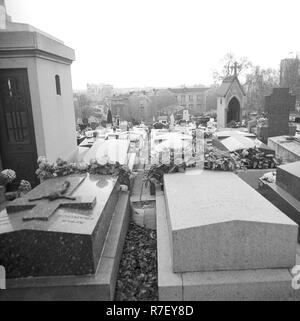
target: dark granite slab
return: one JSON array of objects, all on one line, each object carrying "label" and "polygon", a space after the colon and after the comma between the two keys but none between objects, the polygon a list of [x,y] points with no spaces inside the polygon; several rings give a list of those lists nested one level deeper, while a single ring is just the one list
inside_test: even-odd
[{"label": "dark granite slab", "polygon": [[91,275],[69,276],[51,276],[39,277],[10,279],[6,281],[6,291],[0,291],[0,301],[101,301],[108,301],[114,299],[115,288],[120,260],[130,218],[129,197],[129,192],[121,192],[117,203],[115,209],[103,248],[103,252],[97,268],[95,274]]},{"label": "dark granite slab", "polygon": [[[6,209],[8,214],[13,214],[19,212],[29,211],[29,213],[23,216],[23,221],[39,220],[46,221],[55,213],[58,208],[70,208],[86,210],[93,209],[96,203],[96,197],[91,195],[89,196],[81,196],[73,197],[72,194],[86,178],[86,176],[75,176],[66,178],[62,177],[46,181],[39,185],[25,196],[7,204]],[[65,192],[58,193],[57,191],[61,190],[66,182],[68,185]]]},{"label": "dark granite slab", "polygon": [[[300,201],[293,196],[284,189],[279,186],[275,183],[269,183],[260,179],[261,184],[258,190],[261,195],[262,195],[291,219],[300,226]],[[300,242],[300,238],[299,227],[298,228],[298,242]]]},{"label": "dark granite slab", "polygon": [[300,201],[300,161],[296,162],[295,162],[284,165],[278,167],[277,170],[276,184],[282,188],[298,200]]},{"label": "dark granite slab", "polygon": [[[102,252],[107,233],[118,197],[119,191],[119,185],[116,178],[105,176],[93,175],[88,177],[72,192],[72,197],[96,197],[96,202],[94,208],[86,208],[58,207],[47,220],[34,220],[26,221],[22,219],[30,214],[30,209],[23,211],[8,214],[6,210],[0,211],[0,265],[5,266],[8,279],[32,276],[57,276],[94,274]],[[53,183],[55,186],[57,179],[53,179]],[[41,202],[49,202],[45,200]]]}]

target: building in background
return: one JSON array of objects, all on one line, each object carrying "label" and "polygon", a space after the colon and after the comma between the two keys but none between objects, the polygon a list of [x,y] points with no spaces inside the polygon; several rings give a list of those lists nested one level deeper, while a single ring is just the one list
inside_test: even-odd
[{"label": "building in background", "polygon": [[100,84],[87,84],[87,97],[93,101],[102,101],[106,98],[108,98],[112,97],[114,92],[114,88],[112,85]]},{"label": "building in background", "polygon": [[189,110],[192,115],[196,116],[206,112],[206,94],[209,89],[209,88],[202,87],[200,88],[192,87],[190,88],[184,87],[182,88],[170,88],[169,90],[174,96],[178,104],[179,105]]},{"label": "building in background", "polygon": [[87,87],[86,97],[93,102],[99,102],[104,105],[109,109],[111,109],[113,117],[122,121],[139,122],[143,122],[147,124],[151,124],[161,116],[166,116],[170,117],[171,114],[175,114],[184,109],[188,109],[190,114],[196,116],[205,113],[206,109],[206,95],[208,92],[209,88],[196,87],[186,88],[188,87],[178,88],[163,88],[157,89],[153,88],[141,90],[138,89],[127,92],[120,92],[109,85],[98,85],[88,84]]}]

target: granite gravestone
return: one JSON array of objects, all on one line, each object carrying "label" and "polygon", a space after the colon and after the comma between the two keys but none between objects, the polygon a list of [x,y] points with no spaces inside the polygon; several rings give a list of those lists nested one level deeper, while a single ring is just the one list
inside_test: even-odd
[{"label": "granite gravestone", "polygon": [[295,233],[296,229],[293,222],[233,173],[204,171],[199,177],[183,174],[165,175],[165,193],[167,201],[168,217],[173,248],[173,267],[175,272],[246,269],[289,267],[293,265],[295,257]]},{"label": "granite gravestone", "polygon": [[295,110],[296,96],[289,93],[289,88],[274,88],[273,93],[269,96],[265,96],[265,112],[267,113],[268,123],[268,137],[272,137],[284,135],[289,135],[289,115],[291,111]]},{"label": "granite gravestone", "polygon": [[294,162],[296,163],[292,163],[284,165],[278,167],[277,172],[277,176],[276,181],[277,185],[281,187],[282,188],[299,201],[300,201],[300,162]]},{"label": "granite gravestone", "polygon": [[289,271],[295,264],[297,240],[297,225],[279,210],[265,199],[233,173],[225,172],[203,171],[201,175],[175,174],[168,174],[164,176],[164,195],[159,195],[157,199],[158,272],[159,300],[287,300],[292,298],[293,292],[291,285],[292,276]]},{"label": "granite gravestone", "polygon": [[[72,177],[51,179],[44,182],[22,198],[10,203],[5,210],[0,213],[0,264],[6,267],[7,278],[78,275],[86,275],[95,273],[99,262],[107,233],[118,197],[119,185],[116,178],[90,175],[86,177],[81,175]],[[58,199],[52,200],[46,199],[34,200],[53,193],[66,180],[70,182],[70,188],[65,199]]]}]

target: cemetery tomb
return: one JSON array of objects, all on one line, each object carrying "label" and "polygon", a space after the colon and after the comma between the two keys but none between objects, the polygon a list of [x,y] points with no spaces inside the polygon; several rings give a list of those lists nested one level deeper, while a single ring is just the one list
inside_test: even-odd
[{"label": "cemetery tomb", "polygon": [[164,175],[164,186],[165,195],[157,195],[158,270],[159,300],[288,300],[293,298],[293,291],[290,285],[292,276],[289,270],[294,266],[296,257],[297,235],[297,225],[283,213],[254,190],[234,173],[226,172],[200,171],[189,170],[185,173],[168,174]]},{"label": "cemetery tomb", "polygon": [[[272,183],[262,180],[260,180],[261,184],[259,191],[265,197],[289,217],[299,225],[300,223],[300,161],[291,163],[279,166],[277,169],[276,182]],[[300,240],[300,236],[298,232],[298,243]]]},{"label": "cemetery tomb", "polygon": [[104,159],[108,159],[109,162],[114,163],[118,162],[123,165],[128,163],[127,153],[129,148],[129,141],[127,140],[109,140],[104,142],[105,143],[101,145],[101,148],[98,148],[95,157],[96,155],[96,159],[100,164]]},{"label": "cemetery tomb", "polygon": [[243,136],[249,138],[255,139],[256,136],[254,134],[239,130],[233,129],[229,129],[222,131],[218,131],[213,134],[213,137],[220,139],[222,139],[234,136]]},{"label": "cemetery tomb", "polygon": [[222,150],[226,150],[230,152],[234,152],[234,151],[246,149],[255,148],[266,153],[275,155],[275,151],[257,139],[252,139],[245,136],[239,135],[235,135],[220,140],[218,139],[213,139],[213,145],[217,146],[218,148]]},{"label": "cemetery tomb", "polygon": [[71,65],[75,58],[75,52],[61,41],[27,24],[21,23],[15,23],[10,21],[3,30],[0,31],[0,152],[3,168],[11,168],[17,172],[18,177],[13,184],[19,185],[19,178],[28,180],[34,186],[38,184],[35,175],[37,156],[44,156],[53,162],[59,157],[72,161],[76,156],[77,150],[75,120],[71,74]]},{"label": "cemetery tomb", "polygon": [[296,137],[291,139],[290,137],[286,136],[276,136],[278,137],[274,137],[268,138],[268,146],[273,149],[275,150],[276,156],[281,158],[284,162],[293,162],[300,161],[300,142],[299,138],[297,139]]},{"label": "cemetery tomb", "polygon": [[217,118],[218,128],[226,128],[229,123],[233,121],[240,122],[242,117],[242,112],[244,108],[244,103],[245,93],[238,79],[237,74],[237,64],[232,68],[235,70],[233,75],[224,78],[221,85],[217,91]]},{"label": "cemetery tomb", "polygon": [[292,163],[280,166],[277,170],[277,185],[284,189],[285,190],[294,197],[300,201],[300,162],[295,162],[297,163]]},{"label": "cemetery tomb", "polygon": [[127,151],[128,153],[130,143],[129,140],[107,140],[97,139],[93,145],[88,152],[84,155],[83,160],[84,162],[89,163],[91,159],[96,159],[100,163],[107,162],[114,163],[118,162],[123,165],[128,163],[128,158]]},{"label": "cemetery tomb", "polygon": [[[113,298],[114,288],[119,261],[128,223],[128,201],[129,197],[127,192],[119,192],[119,184],[117,179],[109,176],[91,175],[76,175],[47,180],[24,196],[8,204],[6,209],[0,212],[0,264],[5,266],[8,280],[8,290],[0,293],[0,300],[60,300],[72,299],[77,300],[87,299],[92,300],[109,300]],[[52,200],[42,198],[56,191],[67,181],[71,184],[62,198]],[[66,294],[73,288],[72,294]]]},{"label": "cemetery tomb", "polygon": [[165,175],[165,192],[167,203],[167,211],[170,231],[172,235],[173,253],[173,267],[176,272],[266,268],[276,268],[292,266],[294,261],[295,239],[296,228],[292,221],[234,174],[227,172],[215,172],[203,171],[202,175],[196,176],[181,174]]}]

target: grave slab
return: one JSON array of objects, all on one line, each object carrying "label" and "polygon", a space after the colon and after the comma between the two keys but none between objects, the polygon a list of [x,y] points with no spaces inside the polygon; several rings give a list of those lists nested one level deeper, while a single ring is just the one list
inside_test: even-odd
[{"label": "grave slab", "polygon": [[107,158],[109,162],[115,163],[118,162],[123,165],[128,163],[128,154],[127,154],[129,147],[130,142],[127,140],[106,140],[101,146],[101,148],[98,148],[96,153],[96,157],[97,161],[101,164],[102,160],[105,158]]},{"label": "grave slab", "polygon": [[268,138],[268,146],[274,150],[275,150],[276,156],[281,158],[284,162],[293,162],[300,161],[300,145],[299,141],[295,140],[290,140],[288,136],[276,136],[278,137],[274,137]]},{"label": "grave slab", "polygon": [[[62,179],[58,178],[48,180],[29,193],[23,198],[9,204],[8,210],[3,210],[0,214],[0,264],[5,266],[8,279],[24,277],[79,275],[94,274],[98,265],[107,233],[118,197],[119,191],[119,184],[116,178],[97,175],[88,175],[76,188],[70,195],[76,199],[88,197],[96,199],[94,207],[79,208],[73,207],[58,207],[49,200],[40,200],[38,206],[41,216],[44,217],[43,210],[51,214],[47,220],[40,220],[36,217],[23,221],[30,216],[33,210],[15,211],[18,205],[31,204],[29,199],[41,196],[41,194],[51,192],[50,185],[56,186]],[[65,176],[62,180],[69,180]],[[52,210],[49,212],[49,205]]]},{"label": "grave slab", "polygon": [[294,292],[291,286],[292,277],[288,269],[259,269],[255,270],[226,271],[182,273],[183,281],[184,302],[193,300],[198,301],[290,301],[294,299]]},{"label": "grave slab", "polygon": [[166,216],[166,212],[165,201],[164,195],[160,195],[156,197],[157,232],[157,249],[158,271],[158,278],[159,300],[162,301],[167,301],[171,300],[176,301],[183,301],[182,284],[182,275],[179,273],[173,273],[172,266],[171,248],[169,236]]},{"label": "grave slab", "polygon": [[179,272],[258,269],[287,268],[294,266],[297,240],[297,225],[278,209],[233,173],[225,172],[202,171],[200,175],[174,174],[168,174],[164,176],[168,223],[171,240],[173,271]]},{"label": "grave slab", "polygon": [[129,196],[128,192],[121,192],[112,218],[111,223],[104,246],[101,258],[95,274],[91,275],[71,276],[57,276],[20,278],[7,280],[7,289],[0,292],[0,301],[76,301],[108,301],[114,299],[115,286],[118,272],[118,268],[127,231],[130,216],[129,207]]},{"label": "grave slab", "polygon": [[282,188],[298,200],[300,201],[300,161],[296,162],[280,166],[277,168],[276,183],[276,184]]},{"label": "grave slab", "polygon": [[168,229],[167,212],[163,195],[157,196],[157,235],[158,257],[158,276],[159,300],[164,301],[170,300],[179,301],[194,301],[243,300],[294,300],[295,294],[291,286],[291,275],[289,269],[266,269],[244,270],[200,272],[175,273],[172,268],[172,253]]}]

